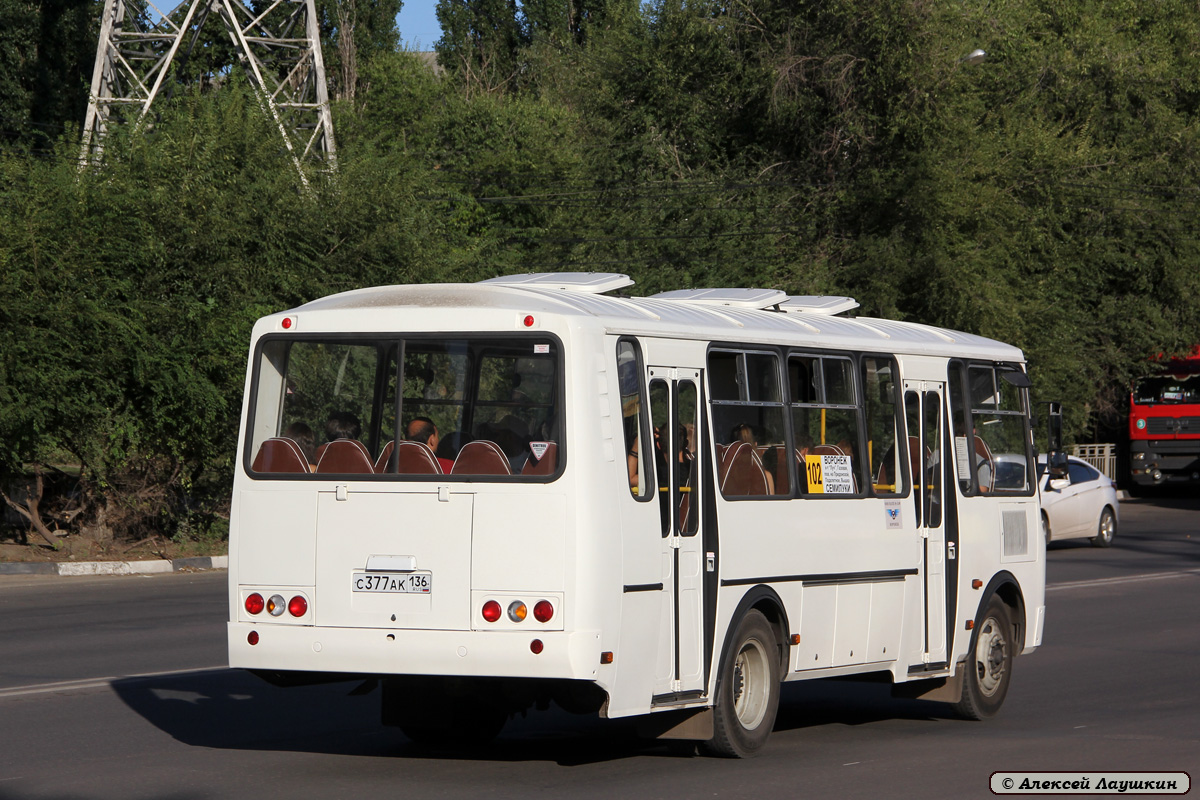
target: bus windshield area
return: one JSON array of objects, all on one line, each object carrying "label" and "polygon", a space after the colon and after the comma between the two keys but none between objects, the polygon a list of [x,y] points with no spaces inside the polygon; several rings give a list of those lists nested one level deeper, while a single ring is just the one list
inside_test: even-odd
[{"label": "bus windshield area", "polygon": [[1168,374],[1140,379],[1136,382],[1133,392],[1133,403],[1141,405],[1176,405],[1200,403],[1200,374],[1186,375],[1172,375]]},{"label": "bus windshield area", "polygon": [[339,474],[391,476],[392,480],[428,479],[432,476],[546,479],[557,474],[561,459],[559,346],[545,337],[487,337],[452,339],[357,337],[304,338],[281,336],[264,338],[257,355],[246,451],[249,473],[255,477]]}]

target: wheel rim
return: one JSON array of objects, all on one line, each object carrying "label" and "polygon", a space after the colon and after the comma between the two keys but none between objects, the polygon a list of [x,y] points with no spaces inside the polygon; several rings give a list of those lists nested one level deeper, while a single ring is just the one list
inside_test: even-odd
[{"label": "wheel rim", "polygon": [[1114,535],[1114,528],[1115,528],[1113,516],[1110,512],[1106,511],[1101,518],[1098,531],[1098,538],[1102,541],[1107,542],[1111,541]]},{"label": "wheel rim", "polygon": [[994,696],[1003,684],[1006,670],[1008,644],[997,618],[988,617],[979,631],[975,651],[975,664],[980,688],[983,694],[988,697]]},{"label": "wheel rim", "polygon": [[734,712],[741,725],[748,730],[753,730],[760,725],[767,712],[770,694],[770,669],[767,652],[761,642],[754,638],[744,643],[733,665],[732,684],[732,695]]}]

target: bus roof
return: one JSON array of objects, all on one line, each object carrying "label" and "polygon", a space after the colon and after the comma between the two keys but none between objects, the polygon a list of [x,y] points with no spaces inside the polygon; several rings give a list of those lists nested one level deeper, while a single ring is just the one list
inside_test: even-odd
[{"label": "bus roof", "polygon": [[[785,294],[757,289],[775,304],[761,309],[740,301],[726,306],[712,301],[710,292],[695,300],[687,296],[617,297],[599,293],[593,288],[574,289],[563,285],[540,285],[535,281],[493,281],[470,284],[420,284],[359,289],[318,299],[286,313],[301,314],[355,310],[358,324],[380,329],[377,314],[405,309],[463,310],[453,318],[467,320],[463,329],[478,330],[478,311],[484,309],[575,318],[580,324],[595,324],[612,333],[737,342],[749,341],[784,345],[917,354],[957,355],[1006,361],[1024,361],[1021,349],[986,337],[921,324],[882,319],[837,317],[826,310],[798,313],[795,302],[787,307]],[[855,302],[847,298],[833,298],[832,309]],[[804,298],[804,306],[820,307],[815,298]],[[752,290],[726,290],[734,294]]]}]

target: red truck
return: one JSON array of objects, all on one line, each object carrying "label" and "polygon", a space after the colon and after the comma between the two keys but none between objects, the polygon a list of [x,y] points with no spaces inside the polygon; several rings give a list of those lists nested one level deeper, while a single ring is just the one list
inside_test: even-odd
[{"label": "red truck", "polygon": [[1185,482],[1200,482],[1200,345],[1196,345],[1190,356],[1160,361],[1152,373],[1134,382],[1130,397],[1130,409],[1128,427],[1132,490]]}]

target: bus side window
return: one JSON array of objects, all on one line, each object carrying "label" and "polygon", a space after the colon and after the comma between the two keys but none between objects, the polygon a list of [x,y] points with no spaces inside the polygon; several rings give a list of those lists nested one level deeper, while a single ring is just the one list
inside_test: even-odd
[{"label": "bus side window", "polygon": [[862,440],[852,362],[844,357],[793,354],[789,359],[791,418],[795,444],[794,451],[796,462],[802,468],[801,491],[811,495],[853,497],[861,492],[859,444]]},{"label": "bus side window", "polygon": [[889,358],[864,357],[861,364],[866,422],[868,460],[873,483],[873,493],[877,495],[901,495],[907,492],[903,466],[907,447],[897,447],[897,433],[896,369],[894,360]]},{"label": "bus side window", "polygon": [[925,476],[926,465],[929,457],[926,453],[927,448],[922,446],[920,439],[921,428],[919,395],[913,391],[906,391],[905,396],[905,411],[908,435],[912,476],[916,490],[913,495],[916,527],[921,527],[924,498],[929,489]]},{"label": "bus side window", "polygon": [[791,460],[786,457],[786,438],[785,415],[778,354],[771,352],[754,352],[711,350],[708,359],[708,377],[718,461],[718,486],[725,497],[787,496],[791,494]]},{"label": "bus side window", "polygon": [[662,530],[662,536],[670,535],[670,512],[671,500],[670,473],[666,454],[663,449],[670,440],[669,395],[670,390],[665,380],[655,379],[650,382],[649,391],[656,480],[656,491],[659,498]]},{"label": "bus side window", "polygon": [[639,349],[635,341],[623,339],[617,343],[617,366],[627,473],[631,495],[640,501],[649,501],[658,494],[654,482],[653,471],[650,466],[654,448],[649,432],[649,419],[644,410],[644,399],[646,392],[645,373]]}]

